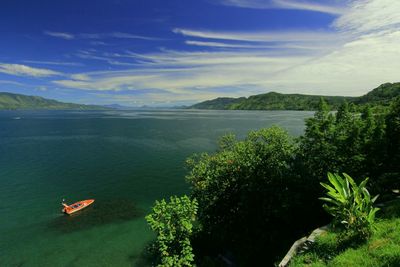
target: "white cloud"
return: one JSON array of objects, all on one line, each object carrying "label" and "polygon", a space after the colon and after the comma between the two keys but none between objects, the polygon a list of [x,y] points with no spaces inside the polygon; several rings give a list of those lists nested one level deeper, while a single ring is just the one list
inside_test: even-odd
[{"label": "white cloud", "polygon": [[76,55],[78,57],[84,59],[95,60],[107,62],[108,64],[118,66],[137,66],[138,64],[131,63],[127,62],[123,62],[116,60],[112,57],[111,57],[106,53],[101,54],[103,55],[97,55],[95,51],[80,50]]},{"label": "white cloud", "polygon": [[334,1],[329,1],[333,4],[322,4],[317,1],[306,1],[284,0],[269,0],[271,1],[263,0],[223,0],[220,2],[224,5],[244,8],[261,9],[283,9],[304,10],[318,12],[326,13],[335,15],[339,15],[345,13],[345,7],[337,5]]},{"label": "white cloud", "polygon": [[36,90],[41,91],[46,91],[49,89],[45,86],[40,86],[36,88]]},{"label": "white cloud", "polygon": [[[243,32],[213,31],[206,31],[176,28],[172,30],[174,33],[181,34],[188,37],[193,37],[210,39],[231,40],[235,41],[258,42],[305,42],[310,41],[317,42],[331,42],[336,41],[338,37],[335,32],[323,31],[290,31],[260,32]],[[338,36],[342,39],[344,37]]]},{"label": "white cloud", "polygon": [[59,72],[57,72],[52,70],[40,68],[35,68],[24,65],[18,64],[14,64],[0,63],[0,72],[12,75],[21,76],[42,77],[48,77],[52,76],[63,75]]},{"label": "white cloud", "polygon": [[48,61],[30,60],[24,60],[21,62],[28,63],[43,65],[48,65],[65,66],[83,66],[83,64],[82,63],[74,62],[68,62],[52,61]]},{"label": "white cloud", "polygon": [[263,46],[255,45],[237,44],[232,44],[216,42],[209,42],[197,41],[189,40],[184,42],[188,45],[199,46],[207,47],[230,48],[263,48]]},{"label": "white cloud", "polygon": [[112,32],[114,33],[106,34],[105,37],[109,36],[110,37],[126,39],[138,39],[154,41],[162,40],[162,39],[154,37],[143,36],[141,35],[136,35],[128,33],[118,32]]},{"label": "white cloud", "polygon": [[333,25],[338,29],[342,31],[349,31],[353,33],[368,33],[374,31],[391,30],[398,31],[400,27],[400,1],[396,0],[359,0],[357,1],[353,1],[350,5],[350,9],[335,21]]},{"label": "white cloud", "polygon": [[91,41],[90,44],[96,46],[107,46],[108,44],[102,41]]},{"label": "white cloud", "polygon": [[140,81],[147,79],[151,79],[151,75],[146,75],[140,74],[134,75],[134,73],[131,75],[118,75],[118,73],[111,73],[116,76],[111,75],[103,77],[94,75],[88,79],[82,80],[60,80],[54,81],[55,84],[70,88],[73,88],[87,90],[93,90],[106,91],[113,90],[111,91],[129,90],[133,90],[142,86]]},{"label": "white cloud", "polygon": [[[275,1],[271,1],[276,5],[277,8],[288,9],[292,9],[303,10],[319,12],[331,14],[338,15],[344,14],[346,9],[344,6],[338,6],[337,4],[331,5],[324,5],[317,2],[321,2],[319,1],[305,1],[285,0],[273,0]],[[333,2],[335,1],[330,1]]]},{"label": "white cloud", "polygon": [[216,42],[206,42],[202,41],[186,40],[185,44],[193,46],[209,47],[220,48],[240,48],[257,49],[261,50],[272,49],[281,49],[279,50],[286,49],[318,49],[319,47],[315,45],[313,46],[309,46],[297,44],[274,44],[276,45],[268,44],[242,44],[244,43],[239,44]]},{"label": "white cloud", "polygon": [[[67,40],[78,39],[103,39],[110,38],[131,39],[138,39],[145,40],[154,41],[163,40],[159,38],[144,36],[121,32],[101,33],[79,33],[73,34],[64,32],[60,32],[44,31],[44,34],[48,35],[53,37],[60,38]],[[99,44],[103,45],[106,43],[98,42],[97,41],[96,45],[100,45]]]},{"label": "white cloud", "polygon": [[0,80],[0,84],[6,84],[18,86],[24,86],[24,84],[14,81],[4,80]]},{"label": "white cloud", "polygon": [[75,38],[76,37],[72,34],[63,32],[59,32],[45,31],[44,34],[48,35],[53,37],[60,38],[67,40],[71,40]]},{"label": "white cloud", "polygon": [[181,68],[198,66],[203,67],[211,66],[225,68],[229,66],[236,66],[239,68],[247,64],[261,67],[263,66],[272,69],[276,66],[280,65],[285,66],[302,61],[307,60],[308,56],[291,56],[289,57],[284,55],[280,52],[266,51],[232,51],[210,52],[191,52],[169,51],[168,50],[163,52],[145,55],[140,56],[150,62],[148,63],[142,63],[142,66],[156,66],[160,68],[173,66]]},{"label": "white cloud", "polygon": [[[334,21],[332,28],[325,31],[258,32],[225,32],[185,29],[177,28],[174,32],[190,38],[185,44],[201,46],[205,49],[212,47],[220,47],[210,51],[174,51],[163,49],[158,52],[143,54],[128,52],[123,54],[89,55],[96,57],[103,57],[109,61],[115,58],[124,58],[127,64],[134,64],[140,68],[118,71],[107,71],[87,73],[78,73],[73,78],[54,81],[57,85],[70,88],[109,91],[132,90],[148,90],[149,94],[141,99],[162,99],[166,101],[185,100],[198,101],[221,96],[245,96],[272,90],[287,93],[305,93],[335,95],[361,95],[381,83],[398,81],[400,65],[400,29],[398,25],[400,10],[400,0],[388,8],[389,0],[358,0],[352,2],[347,10]],[[154,93],[152,89],[164,89],[171,95]],[[240,88],[240,90],[228,90],[218,93],[218,88]],[[253,46],[265,46],[265,49],[254,49]],[[309,48],[307,51],[298,48]]]},{"label": "white cloud", "polygon": [[317,93],[341,95],[361,95],[378,85],[385,82],[394,82],[399,81],[400,57],[400,30],[392,32],[377,32],[362,36],[352,41],[350,41],[342,47],[331,53],[315,59],[307,64],[301,65],[288,71],[280,73],[268,78],[263,85],[266,87],[277,87],[295,90],[302,88],[302,92],[309,93]]},{"label": "white cloud", "polygon": [[[303,63],[311,58],[305,56],[289,57],[279,56],[281,57],[271,56],[264,52],[255,52],[251,53],[247,51],[239,52],[194,52],[162,51],[164,52],[144,55],[128,54],[130,57],[142,60],[141,68],[136,70],[110,71],[87,73],[85,75],[88,79],[82,80],[78,79],[74,80],[61,80],[55,81],[56,84],[72,88],[78,88],[90,90],[115,90],[113,91],[161,88],[175,94],[179,94],[190,95],[191,88],[201,88],[205,89],[214,87],[235,86],[242,84],[256,85],[255,81],[258,81],[261,77],[285,70],[290,66],[295,66]],[[196,89],[196,94],[199,98],[205,92],[208,97],[210,93]]]},{"label": "white cloud", "polygon": [[91,80],[90,79],[90,77],[88,75],[84,74],[72,74],[74,75],[70,75],[70,78],[74,80],[85,81]]}]

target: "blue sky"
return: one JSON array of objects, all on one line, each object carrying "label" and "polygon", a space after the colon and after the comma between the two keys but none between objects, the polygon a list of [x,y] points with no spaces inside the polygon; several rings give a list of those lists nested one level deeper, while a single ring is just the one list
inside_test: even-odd
[{"label": "blue sky", "polygon": [[99,0],[39,1],[3,0],[0,9],[0,91],[42,96],[68,102],[100,104],[117,103],[130,106],[171,106],[189,104],[222,96],[236,97],[268,92],[319,94],[332,95],[361,95],[384,82],[395,82],[399,80],[400,52],[400,0],[328,0],[318,1],[306,0],[142,0]]}]

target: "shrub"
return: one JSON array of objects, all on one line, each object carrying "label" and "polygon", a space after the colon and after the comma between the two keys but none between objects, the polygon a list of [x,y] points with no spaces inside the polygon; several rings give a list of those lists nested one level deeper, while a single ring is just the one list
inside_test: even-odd
[{"label": "shrub", "polygon": [[166,202],[164,199],[156,202],[151,214],[147,215],[146,219],[153,231],[155,231],[157,235],[157,245],[161,260],[160,267],[172,267],[191,266],[193,265],[194,257],[190,240],[193,227],[193,222],[197,213],[197,201],[189,199],[187,196],[179,197],[174,196],[170,198],[170,202]]},{"label": "shrub", "polygon": [[[220,142],[220,149],[215,154],[203,154],[199,156],[190,158],[187,162],[190,169],[187,179],[192,188],[192,196],[198,200],[199,204],[198,220],[202,230],[199,234],[204,241],[201,250],[208,250],[213,245],[212,253],[216,255],[231,252],[239,266],[242,260],[244,265],[252,265],[256,266],[261,262],[265,264],[265,259],[272,260],[272,255],[276,255],[278,250],[286,250],[286,248],[297,233],[293,233],[298,224],[293,224],[293,219],[297,218],[299,223],[305,217],[303,212],[301,217],[295,215],[299,210],[298,208],[303,201],[299,200],[302,191],[294,187],[298,182],[290,176],[293,153],[295,146],[293,140],[286,131],[275,126],[271,128],[250,132],[245,140],[238,140],[231,136],[224,137]],[[283,241],[278,244],[275,240],[279,238]],[[263,248],[270,247],[267,251]],[[272,254],[266,256],[266,252]]]},{"label": "shrub", "polygon": [[328,173],[328,178],[331,184],[321,183],[322,186],[327,189],[327,197],[319,198],[327,203],[323,205],[323,208],[335,218],[334,223],[337,224],[339,223],[344,226],[346,230],[356,234],[357,237],[366,238],[371,234],[372,226],[374,222],[375,215],[379,208],[372,207],[378,196],[371,198],[370,194],[366,188],[368,177],[358,185],[354,181],[349,175],[343,173],[344,178],[337,174]]}]

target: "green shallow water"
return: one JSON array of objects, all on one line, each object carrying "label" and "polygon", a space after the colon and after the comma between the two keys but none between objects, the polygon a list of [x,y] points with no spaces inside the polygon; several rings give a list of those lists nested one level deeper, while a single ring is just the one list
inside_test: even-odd
[{"label": "green shallow water", "polygon": [[[210,152],[215,150],[218,137],[231,132],[242,138],[250,131],[275,124],[284,127],[293,135],[300,135],[304,129],[304,118],[312,116],[313,112],[275,111],[243,111],[144,110],[138,111],[104,111],[100,112],[52,111],[0,111],[0,266],[147,266],[141,255],[145,245],[154,238],[143,217],[150,209],[155,200],[175,194],[180,195],[188,192],[188,186],[184,180],[185,173],[184,162],[187,157],[196,152]],[[94,205],[70,217],[61,214],[60,202],[64,197],[68,203],[90,198],[96,199]]]}]

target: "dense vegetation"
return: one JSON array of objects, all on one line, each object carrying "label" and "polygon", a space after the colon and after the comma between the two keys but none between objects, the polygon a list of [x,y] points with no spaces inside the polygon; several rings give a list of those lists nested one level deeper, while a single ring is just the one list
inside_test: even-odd
[{"label": "dense vegetation", "polygon": [[193,227],[192,223],[195,219],[197,212],[197,201],[189,199],[190,198],[186,196],[181,197],[171,197],[169,202],[164,201],[166,200],[157,201],[153,209],[153,213],[145,217],[154,232],[155,231],[157,235],[157,247],[160,257],[161,265],[165,267],[186,266],[192,266],[194,259],[190,238]]},{"label": "dense vegetation", "polygon": [[[373,207],[374,199],[365,193],[367,187],[365,178],[369,177],[369,190],[373,195],[381,193],[381,200],[385,200],[391,189],[400,187],[400,97],[392,101],[389,109],[372,109],[367,105],[361,109],[352,103],[345,102],[339,107],[337,112],[331,112],[330,107],[324,99],[319,100],[318,109],[313,118],[307,120],[304,135],[299,138],[293,138],[283,129],[276,127],[250,132],[246,140],[237,140],[232,134],[221,138],[219,148],[215,153],[196,155],[188,159],[189,172],[187,179],[191,186],[191,199],[196,200],[197,219],[193,233],[190,237],[195,257],[195,261],[198,266],[224,266],[228,262],[233,262],[239,266],[269,266],[280,259],[295,239],[316,227],[330,222],[331,218],[322,208],[322,201],[318,199],[324,195],[324,189],[319,183],[326,183],[327,173],[349,173],[342,180],[345,185],[349,182],[349,192],[354,196],[343,200],[347,203],[338,210],[345,208],[352,212],[348,218],[360,217],[350,228],[364,227],[361,232],[369,234],[369,219],[377,212]],[[335,207],[331,207],[327,209],[335,212]],[[169,213],[178,214],[172,209]]]},{"label": "dense vegetation", "polygon": [[366,94],[358,98],[356,102],[358,104],[374,103],[375,104],[388,104],[394,98],[398,96],[400,96],[400,83],[386,83],[381,85],[377,88]]},{"label": "dense vegetation", "polygon": [[221,97],[212,100],[208,100],[191,106],[191,107],[188,108],[199,109],[205,109],[218,110],[231,109],[230,106],[233,105],[237,105],[241,103],[247,99],[245,97],[237,98]]},{"label": "dense vegetation", "polygon": [[319,101],[322,96],[328,104],[335,110],[346,101],[352,103],[359,105],[371,104],[374,105],[387,105],[393,97],[400,96],[400,83],[386,83],[373,90],[365,95],[358,97],[328,96],[307,95],[299,94],[282,94],[273,92],[251,96],[247,98],[243,97],[239,98],[219,98],[202,102],[194,105],[188,108],[199,109],[233,110],[317,110]]},{"label": "dense vegetation", "polygon": [[338,231],[330,231],[320,236],[310,250],[305,253],[297,255],[290,264],[290,267],[310,266],[317,267],[329,266],[336,267],[355,267],[362,266],[367,267],[400,266],[400,201],[396,200],[386,206],[378,215],[378,220],[374,227],[372,235],[366,242],[349,244],[344,245],[342,233]]},{"label": "dense vegetation", "polygon": [[61,110],[102,110],[107,108],[101,106],[89,105],[85,105],[69,103],[65,103],[54,100],[44,98],[36,96],[30,96],[18,94],[0,92],[0,110],[30,109],[38,109]]},{"label": "dense vegetation", "polygon": [[374,204],[379,195],[372,198],[366,187],[367,186],[368,178],[367,178],[358,185],[355,182],[352,177],[344,173],[342,178],[339,174],[328,173],[328,177],[330,184],[322,183],[320,184],[327,190],[325,198],[324,196],[319,199],[327,202],[322,206],[327,212],[333,216],[332,227],[342,227],[342,234],[355,240],[366,240],[371,235],[375,220],[375,215],[380,209],[374,206]]}]

